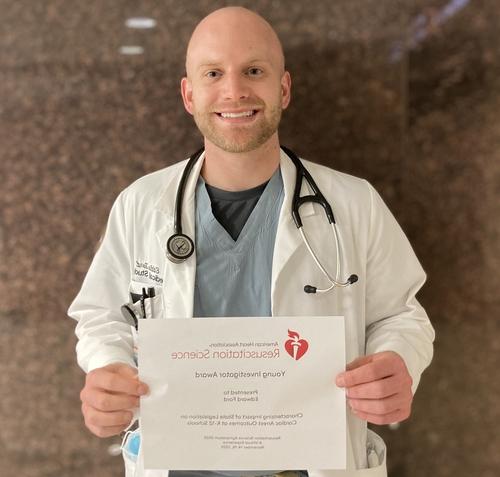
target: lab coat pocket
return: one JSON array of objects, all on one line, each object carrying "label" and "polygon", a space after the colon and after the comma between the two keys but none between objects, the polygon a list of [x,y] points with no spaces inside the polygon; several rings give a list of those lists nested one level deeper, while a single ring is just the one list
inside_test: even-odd
[{"label": "lab coat pocket", "polygon": [[161,296],[162,292],[162,287],[160,286],[149,283],[136,281],[132,280],[129,284],[129,298],[130,302],[135,303],[139,301],[144,290],[147,295],[151,295],[151,291],[155,296]]},{"label": "lab coat pocket", "polygon": [[369,429],[367,431],[367,456],[369,468],[361,470],[359,476],[356,474],[357,477],[387,477],[386,460],[386,447],[384,442],[381,437]]},{"label": "lab coat pocket", "polygon": [[386,458],[386,447],[382,439],[375,433],[369,429],[367,431],[367,439],[366,450],[369,463],[369,468],[359,469],[337,470],[309,470],[309,477],[387,477]]},{"label": "lab coat pocket", "polygon": [[[144,318],[161,318],[163,315],[163,298],[162,287],[154,286],[144,282],[131,281],[129,287],[130,303],[130,307],[135,313],[137,317]],[[148,296],[155,295],[144,299],[142,304],[141,297],[144,290]],[[154,293],[150,292],[154,289]]]},{"label": "lab coat pocket", "polygon": [[315,470],[309,471],[309,476],[312,477],[387,477],[386,458],[386,447],[382,439],[375,433],[369,429],[367,431],[367,441],[366,448],[368,464],[368,468],[343,470]]},{"label": "lab coat pocket", "polygon": [[[137,364],[138,348],[137,350],[138,335],[137,330],[138,320],[143,319],[161,318],[164,314],[163,309],[163,296],[161,287],[153,287],[147,283],[131,281],[129,285],[129,303],[122,307],[122,312],[131,326],[134,348],[134,359]],[[144,291],[153,297],[141,299]]]}]

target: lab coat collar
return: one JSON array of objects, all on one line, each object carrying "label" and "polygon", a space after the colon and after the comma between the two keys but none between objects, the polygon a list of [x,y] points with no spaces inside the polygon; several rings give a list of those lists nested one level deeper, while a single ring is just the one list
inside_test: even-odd
[{"label": "lab coat collar", "polygon": [[[176,165],[179,172],[177,175],[173,175],[171,180],[166,184],[162,193],[154,205],[155,209],[163,213],[173,221],[175,210],[175,198],[182,173],[186,165],[188,160],[184,160]],[[293,195],[296,179],[296,169],[292,161],[283,150],[280,150],[280,166],[284,184],[285,194],[285,199],[283,207],[289,214],[289,218],[291,221],[291,215]],[[188,223],[194,219],[194,208],[190,212],[190,207],[194,206],[195,191],[198,178],[200,174],[204,159],[205,153],[204,151],[193,168],[187,182],[184,197],[185,204],[183,204],[182,210],[187,212],[183,216],[183,227],[185,218]],[[301,207],[300,212],[302,217],[310,216],[315,214],[315,210],[312,203],[307,203]],[[302,185],[301,195],[311,194],[313,193],[308,184],[304,181]]]},{"label": "lab coat collar", "polygon": [[[273,317],[276,313],[276,310],[283,308],[281,300],[285,298],[283,293],[277,294],[275,290],[286,290],[286,286],[280,286],[280,280],[286,278],[286,274],[282,275],[285,266],[289,261],[292,255],[302,246],[304,246],[302,239],[292,217],[292,207],[293,197],[296,181],[297,171],[292,161],[281,149],[280,166],[283,180],[285,195],[280,215],[274,249],[272,271],[272,287],[271,291],[272,311]],[[302,219],[317,214],[312,202],[307,202],[300,208],[300,212]],[[302,181],[301,196],[313,193],[306,181]]]},{"label": "lab coat collar", "polygon": [[[154,205],[155,209],[163,213],[173,221],[175,210],[175,201],[180,180],[185,167],[189,159],[187,159],[173,166],[178,168],[178,174],[173,174],[170,181],[164,185],[163,191]],[[193,219],[193,214],[187,213],[194,204],[194,200],[196,185],[204,160],[205,152],[203,152],[193,168],[186,184],[184,196],[184,203],[182,208],[182,212],[187,211],[182,215],[183,221],[183,229],[185,222],[188,223]]]},{"label": "lab coat collar", "polygon": [[[164,274],[163,300],[166,316],[183,318],[193,316],[194,285],[196,270],[196,260],[194,255],[184,262],[177,264],[171,263],[167,258]],[[174,232],[175,203],[179,182],[187,161],[184,161],[173,167],[179,167],[178,174],[173,174],[173,179],[167,184],[155,206],[157,210],[166,215],[167,219],[165,225],[155,234],[162,249],[166,254],[166,242]],[[182,232],[195,242],[195,192],[198,179],[203,164],[204,152],[195,164],[187,181],[185,189],[182,207]]]},{"label": "lab coat collar", "polygon": [[[280,165],[284,185],[285,195],[283,206],[284,211],[288,214],[288,219],[294,222],[291,214],[292,210],[293,195],[295,188],[297,172],[295,165],[285,152],[281,148]],[[301,217],[307,217],[315,214],[316,212],[312,202],[308,202],[300,208],[300,213]],[[313,194],[313,192],[306,180],[302,181],[301,196]]]}]

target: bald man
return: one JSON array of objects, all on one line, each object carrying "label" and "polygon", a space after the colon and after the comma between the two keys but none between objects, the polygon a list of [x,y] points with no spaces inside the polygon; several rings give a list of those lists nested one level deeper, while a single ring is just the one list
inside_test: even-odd
[{"label": "bald man", "polygon": [[280,157],[280,146],[277,132],[282,112],[290,103],[291,76],[284,68],[284,59],[281,44],[275,32],[263,18],[241,7],[229,7],[214,12],[201,21],[194,31],[188,46],[186,58],[186,77],[181,80],[182,96],[186,110],[193,115],[197,126],[204,137],[205,153],[202,175],[207,183],[223,190],[235,191],[250,189],[267,181],[277,169]]},{"label": "bald man", "polygon": [[[184,163],[150,174],[124,190],[113,206],[105,235],[80,292],[69,309],[69,315],[77,320],[78,360],[87,375],[81,397],[86,427],[100,438],[119,434],[130,424],[141,397],[148,393],[148,386],[137,379],[133,332],[120,313],[120,306],[128,300],[128,291],[137,300],[142,287],[152,287],[171,308],[158,311],[163,316],[285,316],[300,313],[306,316],[336,314],[346,316],[346,355],[351,361],[345,372],[331,378],[346,389],[348,404],[347,471],[308,471],[312,476],[386,476],[384,443],[366,427],[366,423],[385,424],[405,420],[410,414],[412,400],[420,375],[432,358],[433,328],[415,296],[426,277],[402,232],[376,192],[364,181],[303,161],[342,220],[345,255],[362,275],[359,283],[344,292],[342,288],[321,296],[303,294],[302,287],[309,273],[318,282],[317,270],[290,219],[291,199],[296,171],[280,145],[277,131],[283,110],[290,104],[291,78],[286,70],[282,47],[274,30],[260,15],[240,7],[225,7],[210,14],[197,25],[188,44],[186,59],[186,77],[180,82],[184,107],[192,115],[204,141],[204,152],[193,170],[186,203],[196,203],[191,215],[196,238],[196,252],[185,263],[196,263],[195,276],[189,275],[186,301],[182,298],[187,291],[175,289],[184,265],[170,264],[158,239],[166,228],[170,230],[174,199]],[[306,470],[287,469],[258,472],[170,472],[174,476],[212,475],[217,476],[285,474],[308,475]],[[129,475],[152,477],[167,476],[167,472],[144,470],[137,456],[125,454]],[[332,250],[332,237],[315,222],[309,233],[318,233],[324,250]]]}]

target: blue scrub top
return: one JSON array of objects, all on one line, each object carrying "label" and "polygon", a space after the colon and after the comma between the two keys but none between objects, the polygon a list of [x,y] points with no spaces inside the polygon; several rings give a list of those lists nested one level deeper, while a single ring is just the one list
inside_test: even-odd
[{"label": "blue scrub top", "polygon": [[283,183],[279,167],[269,181],[238,237],[236,242],[213,215],[209,196],[202,178],[198,180],[196,191],[196,272],[194,298],[194,317],[271,316],[271,286],[273,253],[279,216],[284,196]]}]

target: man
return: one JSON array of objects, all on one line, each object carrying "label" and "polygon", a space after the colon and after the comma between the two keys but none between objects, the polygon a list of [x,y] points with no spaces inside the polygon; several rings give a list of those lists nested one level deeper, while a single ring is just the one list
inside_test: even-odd
[{"label": "man", "polygon": [[[364,181],[306,162],[306,166],[333,207],[343,234],[343,260],[361,277],[355,285],[320,295],[305,295],[302,286],[322,280],[289,215],[295,170],[280,147],[277,131],[282,112],[290,103],[291,79],[285,68],[281,44],[271,26],[257,14],[238,6],[219,9],[202,20],[193,32],[186,54],[186,76],[180,84],[185,108],[191,114],[204,138],[205,153],[188,180],[183,218],[188,235],[196,237],[196,254],[181,264],[171,264],[165,257],[165,243],[173,231],[174,197],[184,164],[173,166],[144,177],[122,192],[113,207],[104,238],[80,291],[68,313],[77,320],[77,359],[87,375],[81,398],[86,427],[100,438],[121,433],[130,423],[141,396],[147,394],[149,388],[137,378],[132,329],[120,313],[120,306],[129,300],[129,293],[140,293],[141,287],[153,287],[162,300],[162,317],[196,316],[345,315],[347,371],[335,377],[337,385],[346,388],[348,407],[348,471],[309,471],[310,475],[364,475],[362,470],[372,466],[370,475],[386,475],[384,446],[366,427],[366,423],[385,424],[402,421],[410,415],[412,399],[421,374],[431,361],[434,333],[427,316],[414,296],[426,278],[406,239],[376,192]],[[304,223],[330,271],[336,266],[332,236],[319,225],[324,217],[311,206],[304,214]],[[138,475],[168,475],[138,469]]]}]

